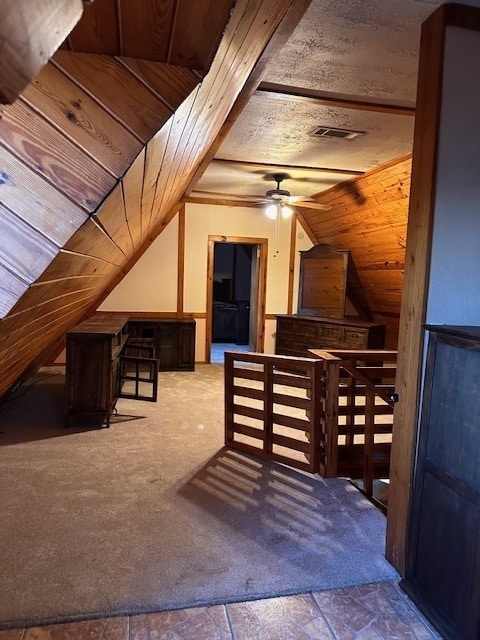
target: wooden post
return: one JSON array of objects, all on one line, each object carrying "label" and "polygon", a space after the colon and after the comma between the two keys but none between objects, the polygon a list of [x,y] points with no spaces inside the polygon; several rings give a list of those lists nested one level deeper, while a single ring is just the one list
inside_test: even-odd
[{"label": "wooden post", "polygon": [[263,365],[264,369],[264,453],[269,457],[273,451],[273,383],[273,366],[272,362],[265,361]]},{"label": "wooden post", "polygon": [[374,446],[375,424],[375,393],[374,389],[368,386],[365,390],[365,416],[364,439],[364,490],[367,496],[371,497],[373,493],[374,465]]},{"label": "wooden post", "polygon": [[338,361],[326,361],[324,363],[326,367],[326,399],[325,403],[326,421],[326,431],[325,435],[326,445],[326,454],[325,477],[336,477],[338,474],[338,395],[340,366]]}]

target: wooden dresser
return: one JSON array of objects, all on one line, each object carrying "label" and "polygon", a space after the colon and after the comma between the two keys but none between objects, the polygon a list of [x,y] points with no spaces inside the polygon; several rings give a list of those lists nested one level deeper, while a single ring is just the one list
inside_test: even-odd
[{"label": "wooden dresser", "polygon": [[328,318],[315,316],[297,315],[277,315],[275,354],[302,357],[312,357],[308,350],[312,348],[320,349],[325,348],[348,349],[383,349],[384,345],[386,325],[371,323],[356,319],[338,318]]},{"label": "wooden dresser", "polygon": [[129,345],[126,330],[129,315],[98,312],[66,333],[66,398],[65,427],[70,426],[71,419],[75,416],[91,417],[96,426],[110,425],[110,416],[119,397],[142,400],[156,401],[158,381],[158,365],[153,346],[143,345]]}]

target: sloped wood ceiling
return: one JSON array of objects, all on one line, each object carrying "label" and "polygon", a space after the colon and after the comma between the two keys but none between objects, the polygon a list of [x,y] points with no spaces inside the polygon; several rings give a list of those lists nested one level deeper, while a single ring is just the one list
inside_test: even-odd
[{"label": "sloped wood ceiling", "polygon": [[387,324],[387,348],[397,348],[397,342],[404,269],[406,232],[411,171],[411,154],[376,168],[358,178],[341,183],[318,195],[314,200],[331,206],[330,211],[303,210],[300,215],[317,243],[327,243],[338,249],[350,249],[357,277],[351,293],[357,303],[373,321]]},{"label": "sloped wood ceiling", "polygon": [[[200,161],[206,155],[256,62],[276,28],[295,0],[237,0],[208,74],[199,85],[193,71],[159,62],[61,50],[34,80],[14,105],[3,108],[0,120],[0,287],[1,315],[8,314],[0,323],[0,398],[43,361],[66,331],[95,307],[106,290],[126,272],[160,232],[176,209]],[[193,18],[196,8],[225,16],[233,1],[190,2],[185,35],[203,23]],[[202,30],[209,39],[203,50],[213,50],[224,26],[212,21],[218,33]],[[195,29],[194,40],[198,49],[199,29]],[[106,0],[97,0],[95,6],[107,5]],[[164,0],[165,8],[173,4],[170,0]],[[177,19],[183,3],[178,2]]]}]

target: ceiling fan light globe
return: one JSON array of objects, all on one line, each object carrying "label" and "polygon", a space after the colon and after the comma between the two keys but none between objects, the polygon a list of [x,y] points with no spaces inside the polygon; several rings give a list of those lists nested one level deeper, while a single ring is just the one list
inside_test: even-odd
[{"label": "ceiling fan light globe", "polygon": [[277,207],[275,204],[271,204],[266,207],[265,212],[267,217],[272,220],[276,220],[278,212],[277,211]]},{"label": "ceiling fan light globe", "polygon": [[283,219],[287,219],[292,215],[293,211],[290,207],[286,205],[282,205],[281,210]]}]

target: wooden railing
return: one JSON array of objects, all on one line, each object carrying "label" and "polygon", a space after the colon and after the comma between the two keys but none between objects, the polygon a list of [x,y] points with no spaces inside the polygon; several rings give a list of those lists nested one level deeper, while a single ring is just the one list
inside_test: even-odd
[{"label": "wooden railing", "polygon": [[367,495],[372,495],[374,478],[388,478],[393,417],[396,351],[356,351],[333,350],[329,351],[312,351],[313,359],[249,353],[227,352],[225,358],[225,445],[328,477],[340,476],[363,480],[363,489]]}]

